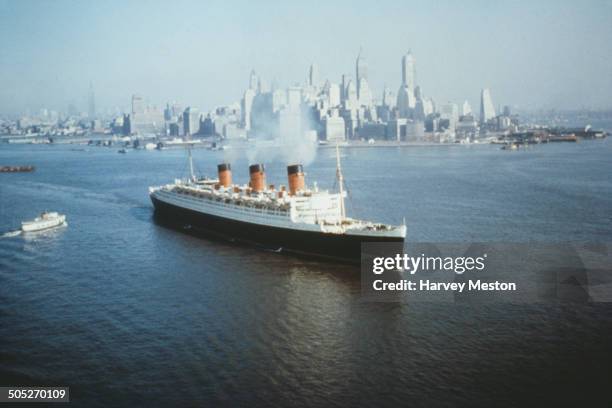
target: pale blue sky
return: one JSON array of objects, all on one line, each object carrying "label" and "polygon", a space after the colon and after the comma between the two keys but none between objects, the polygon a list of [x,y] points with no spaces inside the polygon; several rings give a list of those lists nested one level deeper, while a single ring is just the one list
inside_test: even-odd
[{"label": "pale blue sky", "polygon": [[205,110],[240,99],[252,67],[270,82],[275,77],[282,86],[304,81],[311,62],[317,62],[322,77],[339,83],[342,72],[354,75],[354,61],[361,46],[368,63],[371,86],[379,99],[384,83],[395,90],[400,84],[400,58],[410,48],[417,60],[417,80],[426,95],[432,96],[438,103],[470,101],[477,109],[480,88],[490,86],[495,104],[508,104],[525,108],[612,108],[612,1],[462,1],[406,1],[278,2],[264,1],[208,2],[200,1],[34,1],[0,0],[0,113],[41,108],[65,110],[70,101],[84,110],[89,81],[93,81],[98,108],[128,107],[131,93],[141,93],[150,103],[161,104],[173,100]]}]

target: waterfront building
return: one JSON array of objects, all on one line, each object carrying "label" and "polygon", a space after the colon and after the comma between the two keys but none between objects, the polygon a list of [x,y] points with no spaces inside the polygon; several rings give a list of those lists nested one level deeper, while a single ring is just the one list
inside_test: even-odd
[{"label": "waterfront building", "polygon": [[334,108],[330,110],[330,115],[323,117],[324,127],[324,135],[325,140],[330,141],[344,141],[346,138],[346,133],[345,122],[344,118],[340,117],[338,110]]},{"label": "waterfront building", "polygon": [[422,121],[414,120],[407,120],[405,127],[405,135],[403,141],[413,142],[422,141],[424,138],[424,124]]},{"label": "waterfront building", "polygon": [[449,121],[448,128],[449,130],[454,131],[456,125],[459,119],[459,109],[457,104],[451,103],[441,105],[439,111],[441,119],[445,119]]},{"label": "waterfront building", "polygon": [[246,138],[246,130],[243,128],[238,126],[238,123],[234,122],[224,123],[223,130],[222,134],[224,139],[233,140],[238,139],[242,139]]},{"label": "waterfront building", "polygon": [[358,137],[367,140],[373,139],[376,140],[382,140],[386,139],[387,135],[387,124],[383,123],[378,123],[371,122],[365,123],[358,129]]},{"label": "waterfront building", "polygon": [[144,114],[145,111],[143,98],[139,95],[134,94],[133,96],[132,94],[131,107],[131,111],[132,115],[137,115]]},{"label": "waterfront building", "polygon": [[154,133],[163,130],[165,126],[165,119],[163,111],[154,106],[145,106],[143,97],[134,93],[131,100],[130,129],[130,134],[139,133]]},{"label": "waterfront building", "polygon": [[123,126],[122,131],[123,135],[130,135],[134,133],[134,129],[132,128],[132,124],[131,115],[126,113],[123,117]]},{"label": "waterfront building", "polygon": [[216,132],[215,131],[215,125],[213,121],[210,112],[206,117],[200,121],[200,128],[199,133],[203,136],[214,136]]},{"label": "waterfront building", "polygon": [[190,137],[189,136],[197,134],[199,130],[200,116],[199,109],[191,107],[187,107],[183,114],[183,126],[184,136]]},{"label": "waterfront building", "polygon": [[480,111],[480,123],[484,124],[491,119],[496,117],[494,105],[491,96],[490,90],[486,88],[481,90]]},{"label": "waterfront building", "polygon": [[345,134],[347,139],[353,139],[355,136],[356,132],[355,132],[359,124],[358,113],[358,109],[354,107],[352,108],[343,107],[338,114],[345,120]]},{"label": "waterfront building", "polygon": [[248,88],[245,92],[241,101],[241,121],[242,127],[248,131],[251,127],[251,113],[252,109],[253,101],[256,95],[255,90]]},{"label": "waterfront building", "polygon": [[169,123],[167,127],[167,135],[169,136],[176,137],[180,136],[181,130],[181,126],[177,123]]},{"label": "waterfront building", "polygon": [[439,114],[433,113],[426,117],[424,124],[425,126],[425,132],[430,133],[436,132],[438,131],[440,127],[440,123]]},{"label": "waterfront building", "polygon": [[391,120],[387,123],[387,129],[386,136],[388,140],[396,141],[400,141],[405,138],[406,127],[407,119],[403,118],[399,118]]},{"label": "waterfront building", "polygon": [[464,139],[471,140],[475,139],[478,132],[478,123],[472,113],[465,115],[461,116],[457,124],[455,129],[456,135],[458,139]]}]

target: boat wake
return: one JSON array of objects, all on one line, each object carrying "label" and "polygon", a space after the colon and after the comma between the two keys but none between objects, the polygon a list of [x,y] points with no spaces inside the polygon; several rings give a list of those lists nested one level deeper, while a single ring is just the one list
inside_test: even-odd
[{"label": "boat wake", "polygon": [[15,231],[10,231],[0,235],[0,238],[8,238],[17,236],[21,234],[23,232],[20,230],[13,230]]}]

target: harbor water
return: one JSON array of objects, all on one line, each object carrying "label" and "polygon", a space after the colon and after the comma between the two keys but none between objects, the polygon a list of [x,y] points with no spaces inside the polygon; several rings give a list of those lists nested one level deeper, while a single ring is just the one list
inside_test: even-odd
[{"label": "harbor water", "polygon": [[[75,149],[75,145],[1,146],[0,165],[35,165],[36,172],[0,174],[0,268],[0,385],[69,386],[71,399],[76,406],[340,406],[457,406],[507,406],[561,403],[612,402],[609,392],[612,376],[612,303],[459,304],[449,303],[398,304],[362,302],[359,277],[352,267],[292,257],[227,243],[198,238],[155,223],[147,189],[187,175],[186,153],[182,150],[117,152],[117,148],[91,147]],[[356,217],[398,225],[405,217],[410,242],[612,242],[612,140],[608,140],[541,145],[512,153],[493,145],[472,145],[342,149],[341,156],[348,190],[347,213]],[[249,161],[241,151],[193,151],[197,171],[214,176],[217,163],[231,158],[235,181],[247,182]],[[322,148],[305,168],[307,184],[317,180],[319,188],[334,188],[335,151]],[[20,224],[46,210],[66,214],[69,226],[34,235],[11,234]],[[280,156],[266,161],[269,183],[286,183],[285,161]]]}]

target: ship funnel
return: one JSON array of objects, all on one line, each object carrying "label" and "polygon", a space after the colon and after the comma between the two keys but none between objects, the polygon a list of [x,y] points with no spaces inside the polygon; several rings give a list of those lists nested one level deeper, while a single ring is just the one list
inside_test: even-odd
[{"label": "ship funnel", "polygon": [[231,186],[232,182],[231,165],[228,163],[222,163],[217,166],[218,168],[218,172],[219,184],[224,187],[228,187]]},{"label": "ship funnel", "polygon": [[265,177],[264,164],[254,164],[249,166],[250,180],[250,187],[256,192],[260,192],[264,190],[266,184]]},{"label": "ship funnel", "polygon": [[287,166],[288,179],[290,195],[295,195],[299,190],[304,190],[305,185],[305,181],[302,164],[295,164]]}]

